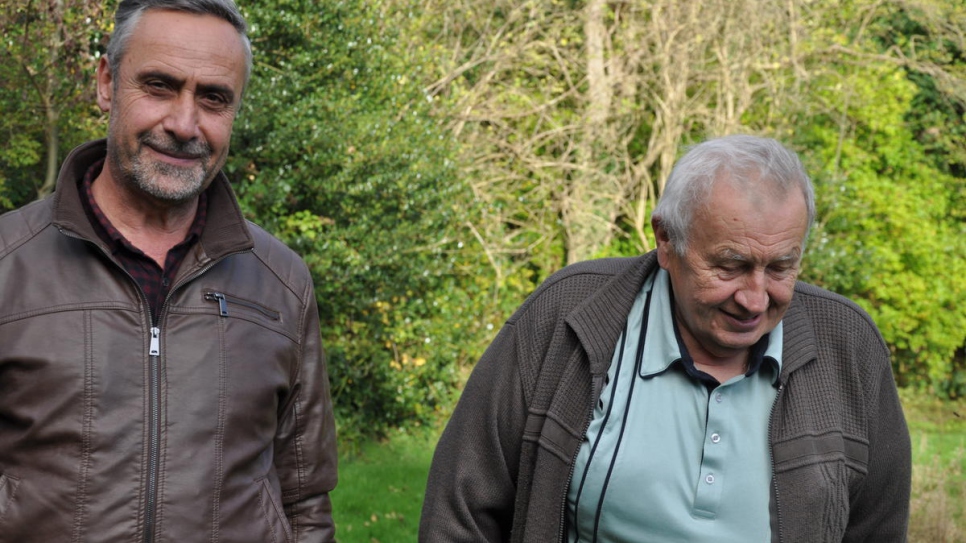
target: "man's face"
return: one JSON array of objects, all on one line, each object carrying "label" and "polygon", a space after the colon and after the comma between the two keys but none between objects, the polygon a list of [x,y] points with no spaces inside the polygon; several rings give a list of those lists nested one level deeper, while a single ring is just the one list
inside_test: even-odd
[{"label": "man's face", "polygon": [[241,38],[229,23],[216,17],[162,10],[149,10],[142,15],[129,39],[118,73],[111,73],[106,59],[102,58],[98,70],[98,103],[103,110],[111,112],[108,139],[108,167],[116,182],[153,201],[176,203],[190,201],[205,189],[223,165],[227,156],[232,126],[241,98],[245,74],[245,55]]},{"label": "man's face", "polygon": [[764,335],[776,327],[791,302],[807,229],[807,213],[804,197],[796,190],[780,196],[742,194],[742,189],[724,179],[714,185],[708,205],[697,212],[691,225],[691,236],[686,255],[678,256],[662,228],[656,228],[659,263],[669,273],[675,298],[675,315],[682,337],[692,356],[699,361],[741,356]]}]

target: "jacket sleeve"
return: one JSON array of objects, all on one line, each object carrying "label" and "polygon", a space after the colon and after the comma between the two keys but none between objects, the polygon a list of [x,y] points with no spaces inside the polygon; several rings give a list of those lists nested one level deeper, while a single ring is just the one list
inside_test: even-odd
[{"label": "jacket sleeve", "polygon": [[868,391],[867,420],[869,431],[869,452],[868,473],[858,492],[851,500],[849,520],[844,542],[889,542],[904,543],[907,539],[910,498],[911,474],[911,447],[909,434],[898,396],[887,348],[879,337],[883,355],[876,356],[867,381],[872,383]]},{"label": "jacket sleeve", "polygon": [[478,362],[438,443],[430,471],[419,529],[419,541],[447,543],[459,541],[488,542],[508,541],[513,520],[517,471],[527,409],[524,400],[518,365],[517,332],[512,324],[506,324]]},{"label": "jacket sleeve", "polygon": [[275,466],[279,477],[285,514],[293,531],[294,541],[301,543],[325,543],[335,541],[335,530],[329,493],[337,484],[337,464],[336,433],[324,353],[321,344],[318,309],[312,285],[309,280],[300,327],[300,347],[296,364],[297,368],[290,396],[282,407],[275,442]]}]

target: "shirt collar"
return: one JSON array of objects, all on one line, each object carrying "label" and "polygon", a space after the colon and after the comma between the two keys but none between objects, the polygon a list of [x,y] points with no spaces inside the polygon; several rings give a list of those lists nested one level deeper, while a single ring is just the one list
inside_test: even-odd
[{"label": "shirt collar", "polygon": [[[142,252],[130,243],[110,221],[94,199],[92,190],[93,182],[105,166],[106,158],[97,161],[89,167],[80,182],[81,186],[79,191],[82,204],[98,236],[115,252],[123,248],[142,255]],[[200,237],[207,221],[207,189],[199,195],[197,212],[190,228],[185,238],[178,246],[186,243],[190,244]]]},{"label": "shirt collar", "polygon": [[[640,373],[640,377],[649,377],[662,373],[675,363],[680,362],[690,376],[699,378],[696,373],[705,374],[696,369],[692,360],[679,336],[679,332],[673,314],[673,294],[668,273],[663,269],[659,268],[652,278],[647,281],[642,289],[642,294],[652,296],[646,327],[646,339]],[[752,348],[751,360],[747,377],[757,372],[766,361],[773,366],[772,382],[777,381],[781,368],[781,356],[783,344],[783,327],[780,321],[774,330],[760,339]]]}]

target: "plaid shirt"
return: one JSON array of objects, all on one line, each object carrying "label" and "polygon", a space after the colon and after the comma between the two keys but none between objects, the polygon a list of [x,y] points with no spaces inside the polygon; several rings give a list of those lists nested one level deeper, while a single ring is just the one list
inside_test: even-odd
[{"label": "plaid shirt", "polygon": [[81,200],[95,230],[108,247],[114,257],[136,282],[147,299],[152,315],[152,319],[155,323],[178,270],[189,250],[200,237],[206,223],[207,211],[207,195],[203,192],[199,197],[197,213],[185,239],[168,251],[163,269],[152,259],[128,241],[109,220],[93,198],[92,189],[93,182],[104,166],[105,161],[101,160],[91,166],[82,180]]}]

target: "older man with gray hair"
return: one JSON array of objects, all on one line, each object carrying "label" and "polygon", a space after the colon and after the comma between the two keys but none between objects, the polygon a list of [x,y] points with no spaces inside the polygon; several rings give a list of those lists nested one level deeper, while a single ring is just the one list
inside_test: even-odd
[{"label": "older man with gray hair", "polygon": [[796,280],[815,211],[813,188],[797,156],[774,140],[750,136],[730,136],[697,144],[676,165],[651,219],[658,248],[640,257],[583,262],[563,269],[541,285],[511,317],[476,366],[436,450],[423,509],[419,541],[558,542],[778,542],[782,543],[901,542],[906,540],[911,466],[909,437],[892,376],[889,351],[871,318],[851,300]]},{"label": "older man with gray hair", "polygon": [[113,39],[96,72],[97,103],[109,116],[108,138],[78,146],[63,163],[54,195],[0,217],[0,543],[103,542],[334,542],[330,494],[336,483],[335,430],[313,286],[307,267],[295,253],[243,217],[222,168],[226,160],[233,125],[251,69],[252,55],[245,22],[232,0],[123,0],[117,9]]}]

